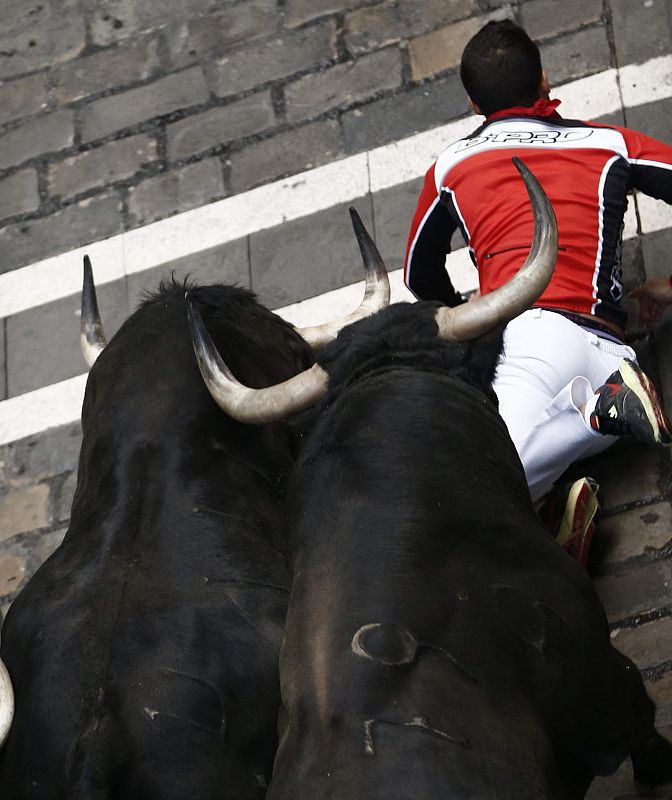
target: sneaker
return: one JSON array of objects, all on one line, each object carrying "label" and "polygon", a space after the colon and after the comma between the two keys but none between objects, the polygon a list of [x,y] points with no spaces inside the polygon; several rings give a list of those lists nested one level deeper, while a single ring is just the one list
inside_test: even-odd
[{"label": "sneaker", "polygon": [[631,436],[643,442],[659,444],[669,444],[672,440],[671,427],[653,384],[639,366],[632,360],[622,359],[618,368],[596,392],[598,399],[594,410],[590,415],[590,426],[601,433],[619,436]]},{"label": "sneaker", "polygon": [[563,514],[560,519],[555,537],[556,542],[562,546],[567,552],[585,568],[588,564],[588,557],[590,545],[595,531],[595,519],[599,509],[598,494],[599,486],[595,480],[589,477],[584,477],[569,485],[566,491],[566,501]]}]

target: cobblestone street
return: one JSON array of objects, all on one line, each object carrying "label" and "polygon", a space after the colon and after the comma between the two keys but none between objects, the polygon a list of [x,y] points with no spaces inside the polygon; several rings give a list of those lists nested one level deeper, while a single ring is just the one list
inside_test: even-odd
[{"label": "cobblestone street", "polygon": [[[469,113],[457,70],[464,43],[489,19],[514,18],[540,43],[542,59],[564,116],[624,124],[672,144],[672,0],[129,0],[4,0],[0,31],[0,605],[3,613],[38,566],[58,545],[67,530],[81,438],[76,398],[61,417],[51,413],[86,372],[78,341],[82,253],[91,253],[104,325],[110,337],[148,291],[169,275],[248,286],[270,308],[320,316],[353,296],[346,288],[360,279],[361,264],[346,210],[353,204],[373,232],[392,275],[395,297],[407,299],[399,271],[409,226],[424,172],[441,147],[479,124]],[[622,443],[578,470],[602,483],[603,507],[589,569],[609,617],[614,644],[637,663],[658,706],[657,727],[672,741],[672,472],[669,451]],[[624,238],[624,284],[627,291],[648,277],[670,274],[672,208],[639,196],[631,201]],[[672,413],[672,311],[653,331],[637,329],[633,312],[628,331],[641,362],[660,387],[668,413]],[[594,782],[590,800],[634,798],[628,762],[612,777]],[[454,239],[456,265],[465,261],[463,242]],[[30,407],[47,408],[27,424]]]}]

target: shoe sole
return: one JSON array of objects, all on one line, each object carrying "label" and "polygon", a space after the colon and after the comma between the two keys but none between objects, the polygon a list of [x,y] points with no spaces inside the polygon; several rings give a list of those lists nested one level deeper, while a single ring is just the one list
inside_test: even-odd
[{"label": "shoe sole", "polygon": [[[663,410],[657,398],[657,393],[652,383],[643,371],[624,358],[619,365],[619,371],[624,384],[633,391],[641,403],[652,431],[653,440],[659,444],[669,444],[672,440],[669,423]],[[655,405],[652,399],[655,398]]]},{"label": "shoe sole", "polygon": [[565,545],[580,532],[580,529],[574,529],[573,524],[580,496],[583,491],[587,489],[588,495],[583,507],[582,536],[586,534],[596,515],[599,508],[596,486],[586,479],[582,479],[574,482],[568,494],[564,513],[555,539],[558,544]]}]

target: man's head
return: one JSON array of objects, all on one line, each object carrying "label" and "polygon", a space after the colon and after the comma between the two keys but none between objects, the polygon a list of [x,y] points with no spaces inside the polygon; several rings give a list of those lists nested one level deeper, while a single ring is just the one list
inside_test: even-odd
[{"label": "man's head", "polygon": [[517,106],[531,106],[541,97],[547,97],[549,89],[547,80],[542,68],[539,49],[524,30],[508,19],[500,22],[489,22],[468,42],[462,56],[460,71],[461,80],[470,98],[472,109],[477,113],[487,115],[499,110]]}]

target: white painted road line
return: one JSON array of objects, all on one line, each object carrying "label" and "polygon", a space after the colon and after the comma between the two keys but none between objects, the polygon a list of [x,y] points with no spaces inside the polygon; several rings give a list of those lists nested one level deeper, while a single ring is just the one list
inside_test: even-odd
[{"label": "white painted road line", "polygon": [[[82,255],[89,252],[95,265],[97,285],[101,285],[159,265],[325,209],[422,176],[442,147],[476,128],[478,120],[468,117],[426,132],[258,188],[44,260],[0,275],[0,318],[8,316],[80,292]],[[643,64],[626,66],[619,71],[612,69],[559,87],[552,93],[563,101],[563,116],[590,119],[610,113],[621,107],[621,92],[625,107],[632,107],[672,96],[672,59],[672,55],[656,58]]]},{"label": "white painted road line", "polygon": [[619,76],[623,104],[626,108],[666,99],[672,96],[672,56],[666,55],[649,60],[643,64],[626,65],[620,69]]},{"label": "white painted road line", "polygon": [[35,263],[0,276],[0,318],[77,293],[81,290],[83,255],[90,255],[94,267],[98,286],[243,237],[250,234],[366,195],[369,190],[367,153],[364,153],[183,213]]},{"label": "white painted road line", "polygon": [[0,405],[0,446],[41,432],[56,427],[79,421],[86,382],[88,375],[84,374],[4,401]]},{"label": "white painted road line", "polygon": [[[589,120],[618,111],[622,106],[622,98],[619,89],[619,72],[615,68],[572,82],[551,90],[551,94],[563,102],[559,112],[566,118]],[[644,71],[650,68],[649,63],[636,66],[638,71]],[[649,100],[641,99],[630,105],[642,105]],[[672,95],[672,86],[669,91]]]}]

